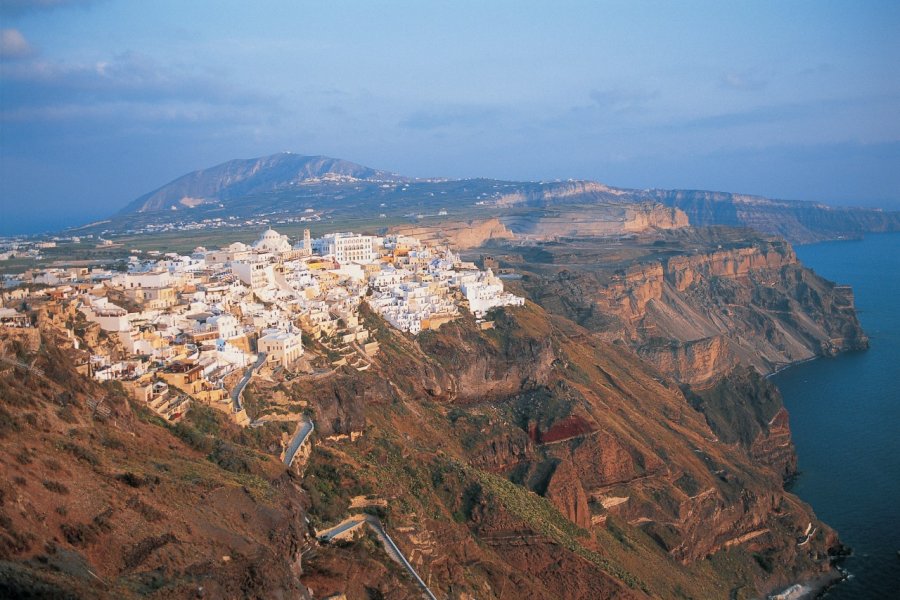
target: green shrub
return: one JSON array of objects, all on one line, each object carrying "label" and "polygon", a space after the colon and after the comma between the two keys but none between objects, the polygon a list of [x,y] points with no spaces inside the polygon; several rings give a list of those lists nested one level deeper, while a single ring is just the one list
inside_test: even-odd
[{"label": "green shrub", "polygon": [[237,446],[227,441],[219,439],[214,442],[213,448],[207,458],[222,468],[234,473],[245,474],[252,474],[254,470],[252,464],[248,459],[245,453]]}]

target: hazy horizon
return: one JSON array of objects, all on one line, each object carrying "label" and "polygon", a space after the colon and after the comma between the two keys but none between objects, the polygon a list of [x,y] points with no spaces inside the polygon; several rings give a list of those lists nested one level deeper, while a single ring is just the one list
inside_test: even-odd
[{"label": "hazy horizon", "polygon": [[137,197],[186,173],[231,160],[282,152],[336,157],[413,177],[490,178],[512,180],[591,179],[617,187],[701,189],[900,210],[900,38],[900,6],[886,1],[847,6],[812,2],[781,4],[699,2],[682,5],[492,3],[448,5],[335,3],[326,6],[275,2],[262,12],[238,2],[209,3],[6,0],[0,6],[2,21],[0,84],[0,196],[4,215],[0,234],[54,230],[107,217]]}]

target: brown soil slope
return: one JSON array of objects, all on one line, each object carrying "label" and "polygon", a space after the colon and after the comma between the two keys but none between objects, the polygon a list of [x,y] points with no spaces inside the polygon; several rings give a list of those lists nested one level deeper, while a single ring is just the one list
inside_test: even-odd
[{"label": "brown soil slope", "polygon": [[[62,598],[207,597],[307,598],[299,579],[301,550],[309,543],[297,484],[278,461],[226,440],[230,436],[214,418],[205,423],[208,430],[215,428],[215,439],[186,424],[172,429],[148,413],[133,408],[118,388],[99,386],[69,368],[71,358],[44,335],[42,347],[34,353],[7,339],[0,339],[3,354],[34,368],[30,370],[5,364],[0,375],[0,461],[4,475],[0,488],[0,597]],[[88,402],[103,399],[95,411]]]}]

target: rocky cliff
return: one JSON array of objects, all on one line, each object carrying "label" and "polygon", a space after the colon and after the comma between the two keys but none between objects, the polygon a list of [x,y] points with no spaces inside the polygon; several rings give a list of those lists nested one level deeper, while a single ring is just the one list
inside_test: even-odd
[{"label": "rocky cliff", "polygon": [[546,207],[553,204],[561,204],[574,201],[579,202],[593,201],[610,202],[616,202],[629,197],[629,191],[608,186],[601,183],[589,181],[567,181],[561,182],[522,184],[522,188],[504,194],[497,199],[496,204],[503,207],[526,206]]},{"label": "rocky cliff", "polygon": [[529,286],[538,301],[547,301],[552,308],[584,324],[628,341],[640,354],[680,381],[695,384],[729,370],[738,360],[766,374],[782,366],[821,355],[831,355],[844,350],[865,348],[868,342],[856,319],[851,289],[828,282],[799,264],[790,245],[780,240],[752,238],[738,247],[687,252],[641,260],[637,265],[604,272],[590,269],[560,269],[549,278],[535,278]]},{"label": "rocky cliff", "polygon": [[519,212],[499,218],[513,233],[532,239],[549,239],[557,237],[582,237],[615,236],[643,232],[653,229],[675,229],[688,226],[688,218],[680,209],[667,207],[658,203],[645,202],[637,203],[596,204],[528,212]]},{"label": "rocky cliff", "polygon": [[549,208],[564,204],[586,204],[593,205],[655,202],[684,212],[690,223],[696,226],[724,225],[749,227],[759,232],[781,236],[795,243],[806,243],[833,239],[856,238],[868,232],[900,231],[900,212],[863,208],[836,207],[814,202],[773,199],[745,194],[696,190],[646,190],[618,188],[591,181],[567,181],[560,182],[522,183],[516,191],[507,192],[497,199],[497,205],[505,208],[518,207]]},{"label": "rocky cliff", "polygon": [[821,203],[772,199],[756,196],[719,192],[687,190],[652,190],[639,196],[649,196],[666,205],[684,210],[693,225],[702,226],[716,225],[747,226],[757,231],[781,236],[795,243],[809,243],[823,240],[857,238],[868,232],[900,231],[900,212],[874,209],[829,206]]},{"label": "rocky cliff", "polygon": [[647,255],[635,265],[622,268],[555,268],[525,283],[535,300],[592,328],[607,339],[623,341],[653,367],[681,384],[693,407],[703,413],[713,432],[722,442],[741,445],[753,457],[788,478],[796,467],[787,416],[776,389],[760,376],[794,362],[867,347],[868,341],[856,318],[851,290],[822,279],[799,263],[790,245],[783,241],[750,236],[741,240],[716,238],[720,233],[709,232],[705,250],[695,247],[703,241],[694,234],[672,246],[657,240],[646,248]]},{"label": "rocky cliff", "polygon": [[[432,588],[455,598],[482,597],[513,598],[527,590],[531,598],[671,597],[681,593],[702,597],[723,597],[743,586],[760,591],[805,575],[828,570],[827,553],[838,541],[804,504],[782,489],[783,465],[776,453],[784,419],[753,398],[747,400],[759,417],[751,422],[728,420],[727,411],[713,412],[740,390],[720,389],[720,400],[696,397],[623,346],[533,305],[495,315],[495,329],[481,332],[468,317],[412,339],[388,328],[375,328],[383,349],[373,370],[353,377],[364,386],[354,395],[368,406],[361,440],[333,448],[360,476],[359,486],[368,493],[391,498],[389,519],[404,549],[420,559],[416,564]],[[797,540],[811,521],[820,529],[816,541],[798,548]],[[316,582],[339,590],[339,583],[316,571]],[[736,431],[734,438],[715,432],[724,413],[724,426]],[[318,386],[302,393],[318,393],[320,406],[330,405]],[[742,566],[736,571],[728,561],[737,560]],[[467,563],[465,578],[456,568]],[[769,425],[763,436],[760,419]]]},{"label": "rocky cliff", "polygon": [[463,222],[449,222],[434,226],[412,225],[395,226],[390,229],[391,233],[400,234],[414,237],[428,244],[439,244],[448,245],[457,249],[466,249],[478,247],[492,241],[512,239],[514,235],[498,218],[482,220],[474,220]]}]

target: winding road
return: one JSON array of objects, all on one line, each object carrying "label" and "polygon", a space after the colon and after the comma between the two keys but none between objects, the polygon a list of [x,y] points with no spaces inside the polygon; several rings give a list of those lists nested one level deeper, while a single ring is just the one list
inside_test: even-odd
[{"label": "winding road", "polygon": [[243,408],[241,404],[241,395],[244,389],[252,377],[253,373],[259,369],[263,364],[267,357],[266,353],[260,352],[255,363],[247,369],[240,381],[231,392],[231,397],[233,404],[233,408],[234,412],[239,412]]},{"label": "winding road", "polygon": [[425,597],[431,600],[437,599],[385,530],[380,520],[372,514],[350,517],[334,527],[317,533],[318,539],[323,542],[329,542],[340,534],[365,524],[370,527],[391,559],[403,566],[420,587]]},{"label": "winding road", "polygon": [[292,464],[294,459],[298,451],[307,440],[312,432],[314,431],[314,425],[311,419],[303,419],[297,432],[288,447],[285,453],[284,462],[289,468]]}]

